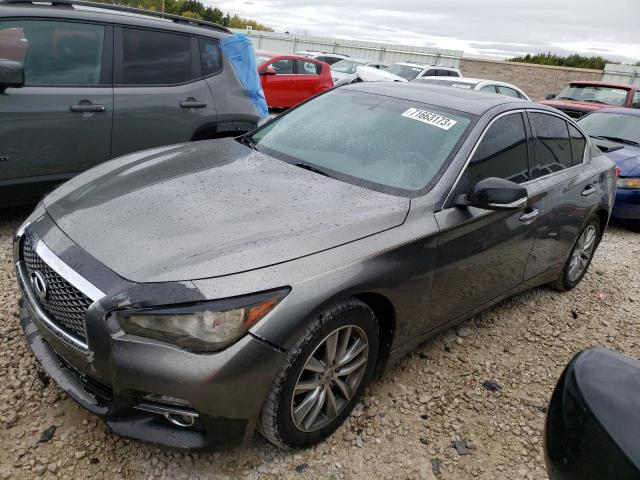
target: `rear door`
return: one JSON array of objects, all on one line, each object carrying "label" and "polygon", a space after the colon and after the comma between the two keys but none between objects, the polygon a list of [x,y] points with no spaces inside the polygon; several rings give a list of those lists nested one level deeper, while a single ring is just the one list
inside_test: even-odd
[{"label": "rear door", "polygon": [[[534,242],[537,218],[537,210],[541,199],[538,182],[531,179],[528,160],[529,155],[528,142],[523,113],[519,111],[501,115],[486,129],[475,151],[443,209],[434,215],[441,230],[438,242],[437,265],[428,314],[439,324],[455,319],[518,287],[523,281],[525,266]],[[528,205],[519,210],[491,211],[473,207],[459,207],[452,204],[457,195],[467,193],[480,179],[496,177],[513,181],[526,187],[529,195]]]},{"label": "rear door", "polygon": [[111,48],[112,28],[106,25],[62,20],[32,20],[12,19],[0,21],[0,55],[23,63],[25,70],[25,88],[9,88],[0,97],[0,185],[15,182],[19,179],[25,179],[29,182],[63,180],[111,157],[111,127],[113,111],[113,92],[111,82]]},{"label": "rear door", "polygon": [[535,243],[530,260],[527,266],[527,277],[531,277],[562,266],[566,260],[577,236],[590,211],[598,205],[604,186],[598,174],[593,174],[587,162],[586,139],[574,126],[559,115],[542,111],[528,111],[528,117],[533,135],[532,176],[537,179],[543,194],[543,199],[539,206],[540,214]]},{"label": "rear door", "polygon": [[[216,109],[211,92],[203,77],[198,38],[187,35],[141,28],[116,27],[114,47],[114,98],[113,157],[147,148],[190,141],[200,126],[216,119]],[[214,64],[209,68],[220,68]]]}]

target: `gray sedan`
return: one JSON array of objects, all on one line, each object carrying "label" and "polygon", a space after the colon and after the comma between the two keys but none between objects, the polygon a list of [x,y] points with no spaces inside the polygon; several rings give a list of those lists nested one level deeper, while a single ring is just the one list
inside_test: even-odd
[{"label": "gray sedan", "polygon": [[14,252],[21,293],[21,321],[29,346],[53,380],[82,406],[103,418],[111,430],[121,435],[183,448],[223,447],[248,441],[256,428],[276,446],[307,447],[326,438],[345,421],[370,380],[430,336],[523,289],[548,283],[563,291],[575,287],[584,276],[608,222],[615,186],[614,164],[597,150],[574,122],[551,108],[506,97],[405,83],[361,83],[329,91],[289,111],[244,137],[156,148],[116,159],[77,176],[46,197],[16,234]]}]

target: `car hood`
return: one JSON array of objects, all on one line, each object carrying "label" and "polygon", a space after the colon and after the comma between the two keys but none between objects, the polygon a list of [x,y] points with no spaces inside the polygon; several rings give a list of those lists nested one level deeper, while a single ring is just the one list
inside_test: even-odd
[{"label": "car hood", "polygon": [[44,202],[48,213],[67,236],[94,257],[122,277],[135,282],[179,281],[228,275],[284,262],[325,250],[401,225],[406,217],[410,203],[408,198],[392,196],[356,186],[311,172],[253,150],[232,139],[223,139],[159,148],[122,157],[98,166],[72,179],[47,197]]},{"label": "car hood", "polygon": [[607,157],[616,162],[621,171],[620,175],[623,177],[636,176],[640,176],[640,147],[628,146],[626,144],[623,148],[617,149],[606,153]]},{"label": "car hood", "polygon": [[366,82],[389,81],[408,82],[408,80],[402,77],[389,72],[385,70],[377,69],[373,67],[362,66],[358,66],[356,69],[357,74],[360,78],[362,80]]},{"label": "car hood", "polygon": [[584,102],[569,100],[544,100],[539,103],[550,106],[561,110],[567,108],[565,109],[581,110],[579,111],[589,112],[602,109],[603,108],[611,108],[616,106],[604,104],[600,104],[588,102]]}]

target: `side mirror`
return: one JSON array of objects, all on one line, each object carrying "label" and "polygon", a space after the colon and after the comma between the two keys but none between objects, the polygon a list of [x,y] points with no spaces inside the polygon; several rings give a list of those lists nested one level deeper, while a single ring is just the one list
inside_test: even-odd
[{"label": "side mirror", "polygon": [[545,98],[546,100],[550,100],[555,98],[556,95],[554,94],[547,94]]},{"label": "side mirror", "polygon": [[479,181],[472,189],[468,195],[461,195],[456,199],[455,204],[459,206],[473,206],[484,209],[491,210],[509,210],[522,208],[526,205],[528,198],[528,194],[527,189],[511,181],[494,177],[490,177]]},{"label": "side mirror", "polygon": [[277,72],[274,68],[270,67],[267,67],[261,71],[261,75],[276,75],[277,73]]},{"label": "side mirror", "polygon": [[568,480],[635,479],[640,478],[640,443],[638,435],[640,431],[640,361],[604,348],[591,348],[576,355],[566,367],[556,386],[549,404],[544,437],[545,460],[550,480]]},{"label": "side mirror", "polygon": [[24,67],[22,63],[12,60],[0,59],[0,92],[4,92],[5,88],[19,88],[24,86]]}]

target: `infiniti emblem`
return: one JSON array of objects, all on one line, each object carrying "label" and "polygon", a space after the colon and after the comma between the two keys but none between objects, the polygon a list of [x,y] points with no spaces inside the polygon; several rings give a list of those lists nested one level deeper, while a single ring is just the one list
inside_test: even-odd
[{"label": "infiniti emblem", "polygon": [[44,300],[47,295],[47,284],[45,276],[38,270],[31,272],[30,278],[30,282],[36,294],[40,300]]}]

